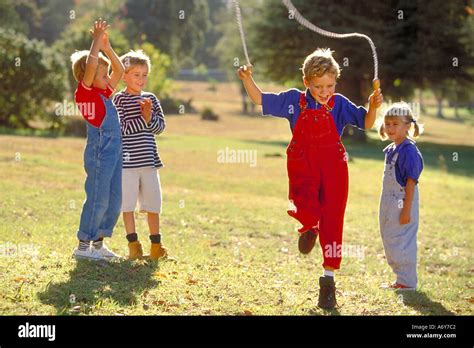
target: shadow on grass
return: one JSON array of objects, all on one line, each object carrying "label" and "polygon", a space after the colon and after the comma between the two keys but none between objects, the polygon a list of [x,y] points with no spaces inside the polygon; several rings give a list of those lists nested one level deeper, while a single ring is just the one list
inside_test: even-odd
[{"label": "shadow on grass", "polygon": [[[442,144],[421,141],[417,142],[417,146],[422,154],[425,166],[443,173],[455,174],[470,177],[474,177],[474,146]],[[343,137],[343,141],[348,152],[350,161],[355,161],[359,158],[381,161],[383,164],[384,155],[382,151],[390,142],[384,142],[369,138],[366,143],[357,143]],[[289,136],[288,141],[269,141],[247,140],[241,140],[244,142],[280,147],[283,151],[282,155],[285,156],[284,152],[290,139]]]},{"label": "shadow on grass", "polygon": [[311,309],[308,311],[308,315],[315,316],[339,316],[341,315],[337,307],[332,309],[321,309],[318,307],[313,308],[315,309]]},{"label": "shadow on grass", "polygon": [[159,264],[155,262],[136,262],[124,261],[112,263],[77,260],[75,268],[70,271],[68,281],[61,283],[49,283],[44,292],[37,294],[42,303],[55,306],[58,315],[79,314],[87,314],[91,312],[95,314],[100,314],[100,307],[105,299],[121,306],[130,306],[135,304],[138,296],[145,290],[159,286],[160,282],[153,279],[153,275],[159,268]]},{"label": "shadow on grass", "polygon": [[452,315],[456,314],[446,309],[441,303],[433,301],[422,291],[396,291],[397,296],[401,296],[401,298],[404,304],[405,305],[410,307],[424,315],[439,315],[443,316]]}]

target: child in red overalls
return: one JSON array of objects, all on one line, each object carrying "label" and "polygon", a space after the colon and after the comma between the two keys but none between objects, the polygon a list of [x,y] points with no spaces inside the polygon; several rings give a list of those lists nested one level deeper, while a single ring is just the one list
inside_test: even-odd
[{"label": "child in red overalls", "polygon": [[348,178],[347,155],[340,138],[345,126],[350,124],[362,129],[370,129],[374,123],[377,109],[383,101],[383,97],[379,90],[369,95],[369,110],[355,105],[343,95],[335,93],[336,80],[340,75],[340,70],[329,49],[318,49],[305,59],[302,69],[305,92],[293,89],[276,94],[270,93],[263,93],[253,80],[251,66],[241,66],[237,72],[250,98],[257,104],[262,106],[262,114],[288,118],[293,135],[287,150],[287,166],[289,181],[289,199],[294,208],[287,212],[301,223],[299,242],[299,250],[304,254],[311,252],[319,233],[324,262],[324,274],[319,280],[320,288],[318,306],[322,308],[334,308],[336,304],[334,274],[334,270],[339,269],[341,261],[342,241],[344,217],[348,193]]}]

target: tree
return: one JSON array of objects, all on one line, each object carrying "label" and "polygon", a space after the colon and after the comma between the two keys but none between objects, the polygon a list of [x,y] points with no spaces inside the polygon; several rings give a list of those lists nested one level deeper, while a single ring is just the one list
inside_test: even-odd
[{"label": "tree", "polygon": [[427,6],[423,6],[418,12],[417,31],[417,55],[416,76],[424,87],[431,88],[438,102],[437,117],[443,117],[442,108],[443,99],[448,95],[453,80],[459,88],[472,89],[473,79],[472,75],[474,56],[472,50],[472,33],[467,30],[468,26],[472,27],[472,18],[468,20],[468,16],[463,1],[438,1]]},{"label": "tree", "polygon": [[29,30],[27,24],[23,21],[18,13],[16,8],[17,4],[12,0],[0,0],[0,25],[5,28],[9,28],[17,32],[26,34]]},{"label": "tree", "polygon": [[0,28],[0,40],[3,44],[0,48],[0,54],[3,58],[0,73],[0,106],[0,125],[15,128],[20,127],[31,128],[30,121],[40,118],[51,123],[52,127],[56,127],[62,122],[60,118],[53,116],[51,105],[52,101],[62,101],[65,85],[65,67],[61,56],[46,46],[42,41],[30,40],[24,35],[9,29]]},{"label": "tree", "polygon": [[216,53],[215,48],[218,42],[222,37],[224,33],[220,30],[221,28],[216,24],[220,22],[223,11],[226,8],[227,2],[226,0],[207,0],[209,11],[209,18],[211,25],[208,26],[207,30],[204,34],[204,39],[202,44],[197,47],[194,57],[196,64],[202,64],[209,68],[216,68],[219,64],[219,57]]},{"label": "tree", "polygon": [[140,44],[146,41],[150,42],[162,52],[170,56],[174,69],[188,65],[194,65],[194,56],[198,48],[203,43],[204,35],[208,28],[209,24],[209,15],[207,1],[203,0],[176,0],[172,1],[166,0],[148,0],[136,1],[128,0],[121,11],[121,18],[127,21],[127,29],[125,33],[130,42]]}]

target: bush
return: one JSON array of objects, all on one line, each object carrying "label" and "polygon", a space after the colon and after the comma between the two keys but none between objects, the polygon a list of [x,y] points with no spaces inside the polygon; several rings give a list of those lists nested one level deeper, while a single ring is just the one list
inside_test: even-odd
[{"label": "bush", "polygon": [[192,105],[192,98],[186,101],[181,99],[174,99],[169,97],[165,97],[162,99],[160,99],[161,106],[165,115],[170,114],[194,114],[198,112]]},{"label": "bush", "polygon": [[208,107],[205,107],[201,113],[201,119],[204,120],[214,121],[218,121],[219,117],[218,115],[214,113],[212,109]]},{"label": "bush", "polygon": [[54,128],[58,128],[63,118],[53,117],[51,106],[54,101],[61,101],[66,89],[66,78],[64,61],[61,56],[47,46],[43,41],[29,40],[24,34],[18,33],[10,29],[0,28],[0,40],[2,44],[0,48],[0,54],[2,61],[0,68],[0,125],[11,128],[31,128],[29,121],[38,120],[45,120]]},{"label": "bush", "polygon": [[82,117],[70,117],[65,123],[63,133],[64,135],[69,136],[81,137],[85,138],[87,135],[87,127],[86,123],[87,121]]}]

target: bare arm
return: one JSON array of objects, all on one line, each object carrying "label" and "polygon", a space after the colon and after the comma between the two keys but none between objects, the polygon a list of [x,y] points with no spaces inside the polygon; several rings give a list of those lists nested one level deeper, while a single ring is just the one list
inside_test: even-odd
[{"label": "bare arm", "polygon": [[238,75],[242,82],[248,95],[253,102],[258,105],[262,105],[262,91],[258,86],[253,79],[252,74],[252,66],[244,65],[238,69]]},{"label": "bare arm", "polygon": [[110,79],[109,84],[114,90],[118,84],[123,76],[124,71],[124,67],[122,63],[116,53],[113,49],[108,39],[108,35],[105,33],[104,40],[103,51],[107,56],[110,59],[112,67],[112,71]]},{"label": "bare arm", "polygon": [[369,108],[365,118],[365,129],[368,130],[372,128],[375,122],[377,110],[381,105],[383,101],[383,96],[380,89],[377,89],[379,90],[373,92],[369,97]]},{"label": "bare arm", "polygon": [[91,46],[89,54],[86,61],[86,67],[83,79],[83,83],[88,87],[92,85],[96,72],[98,64],[98,56],[99,52],[102,47],[102,38],[104,34],[106,29],[108,28],[106,22],[100,19],[94,22],[94,28],[90,30],[91,35],[93,36],[93,40]]},{"label": "bare arm", "polygon": [[410,222],[411,216],[410,216],[415,188],[416,184],[415,180],[411,178],[408,178],[407,183],[405,189],[405,196],[402,210],[400,214],[400,224],[402,225],[407,224]]}]

